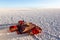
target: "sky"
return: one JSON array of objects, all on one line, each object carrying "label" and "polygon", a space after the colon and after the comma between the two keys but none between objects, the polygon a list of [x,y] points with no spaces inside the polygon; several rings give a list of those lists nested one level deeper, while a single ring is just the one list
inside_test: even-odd
[{"label": "sky", "polygon": [[0,8],[60,8],[60,0],[0,0]]}]

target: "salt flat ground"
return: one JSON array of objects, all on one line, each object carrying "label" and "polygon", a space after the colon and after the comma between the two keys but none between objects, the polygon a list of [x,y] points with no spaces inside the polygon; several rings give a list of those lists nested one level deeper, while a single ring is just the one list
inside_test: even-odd
[{"label": "salt flat ground", "polygon": [[[4,11],[0,12],[0,39],[3,40],[60,40],[60,9],[40,9],[42,10],[38,9],[39,10],[35,9],[36,10],[30,9],[32,10],[10,10],[6,12],[5,11],[3,12]],[[19,20],[25,20],[27,22],[31,22],[37,25],[42,28],[42,33],[37,35],[37,37],[31,36],[26,34],[18,35],[14,32],[15,33],[12,33],[8,32],[8,28],[11,24],[12,26],[12,23],[17,23],[18,21]],[[7,24],[7,25],[6,26],[6,24]],[[10,25],[9,26],[9,24],[10,24]]]}]

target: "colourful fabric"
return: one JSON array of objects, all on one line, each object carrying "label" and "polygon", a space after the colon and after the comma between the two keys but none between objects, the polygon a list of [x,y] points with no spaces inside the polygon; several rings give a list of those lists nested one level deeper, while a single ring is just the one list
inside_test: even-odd
[{"label": "colourful fabric", "polygon": [[25,21],[21,20],[17,22],[21,25],[25,23],[23,22]]}]

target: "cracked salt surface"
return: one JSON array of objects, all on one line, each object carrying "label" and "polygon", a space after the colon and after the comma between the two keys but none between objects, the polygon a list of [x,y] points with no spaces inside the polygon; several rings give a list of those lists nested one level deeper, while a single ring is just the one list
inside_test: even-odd
[{"label": "cracked salt surface", "polygon": [[[5,14],[4,12],[5,15],[2,15],[1,13],[0,18],[0,24],[7,24],[9,25],[0,25],[0,39],[3,40],[60,40],[60,32],[59,34],[60,30],[60,11],[53,11],[53,9],[51,13],[51,9],[50,11],[41,11],[43,12],[39,11],[25,11],[27,12],[23,11],[14,13],[15,12],[11,13],[13,12]],[[36,34],[36,38],[35,36],[31,36],[26,34],[18,35],[14,32],[15,33],[10,33],[7,31],[9,26],[11,26],[8,24],[10,24],[13,25],[10,23],[17,23],[18,21],[18,20],[22,19],[23,19],[28,22],[31,22],[41,27],[42,29],[42,33],[37,35]],[[5,21],[4,22],[4,20],[5,20]]]},{"label": "cracked salt surface", "polygon": [[59,37],[60,39],[60,34]]}]

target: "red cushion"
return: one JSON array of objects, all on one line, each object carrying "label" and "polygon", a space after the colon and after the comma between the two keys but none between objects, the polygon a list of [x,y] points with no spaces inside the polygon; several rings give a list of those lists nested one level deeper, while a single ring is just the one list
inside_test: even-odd
[{"label": "red cushion", "polygon": [[14,32],[14,30],[11,30],[12,29],[17,28],[17,26],[15,24],[14,26],[10,26],[10,30],[10,32]]},{"label": "red cushion", "polygon": [[32,31],[33,34],[38,34],[39,32],[40,31],[36,29],[38,28],[33,28]]}]

